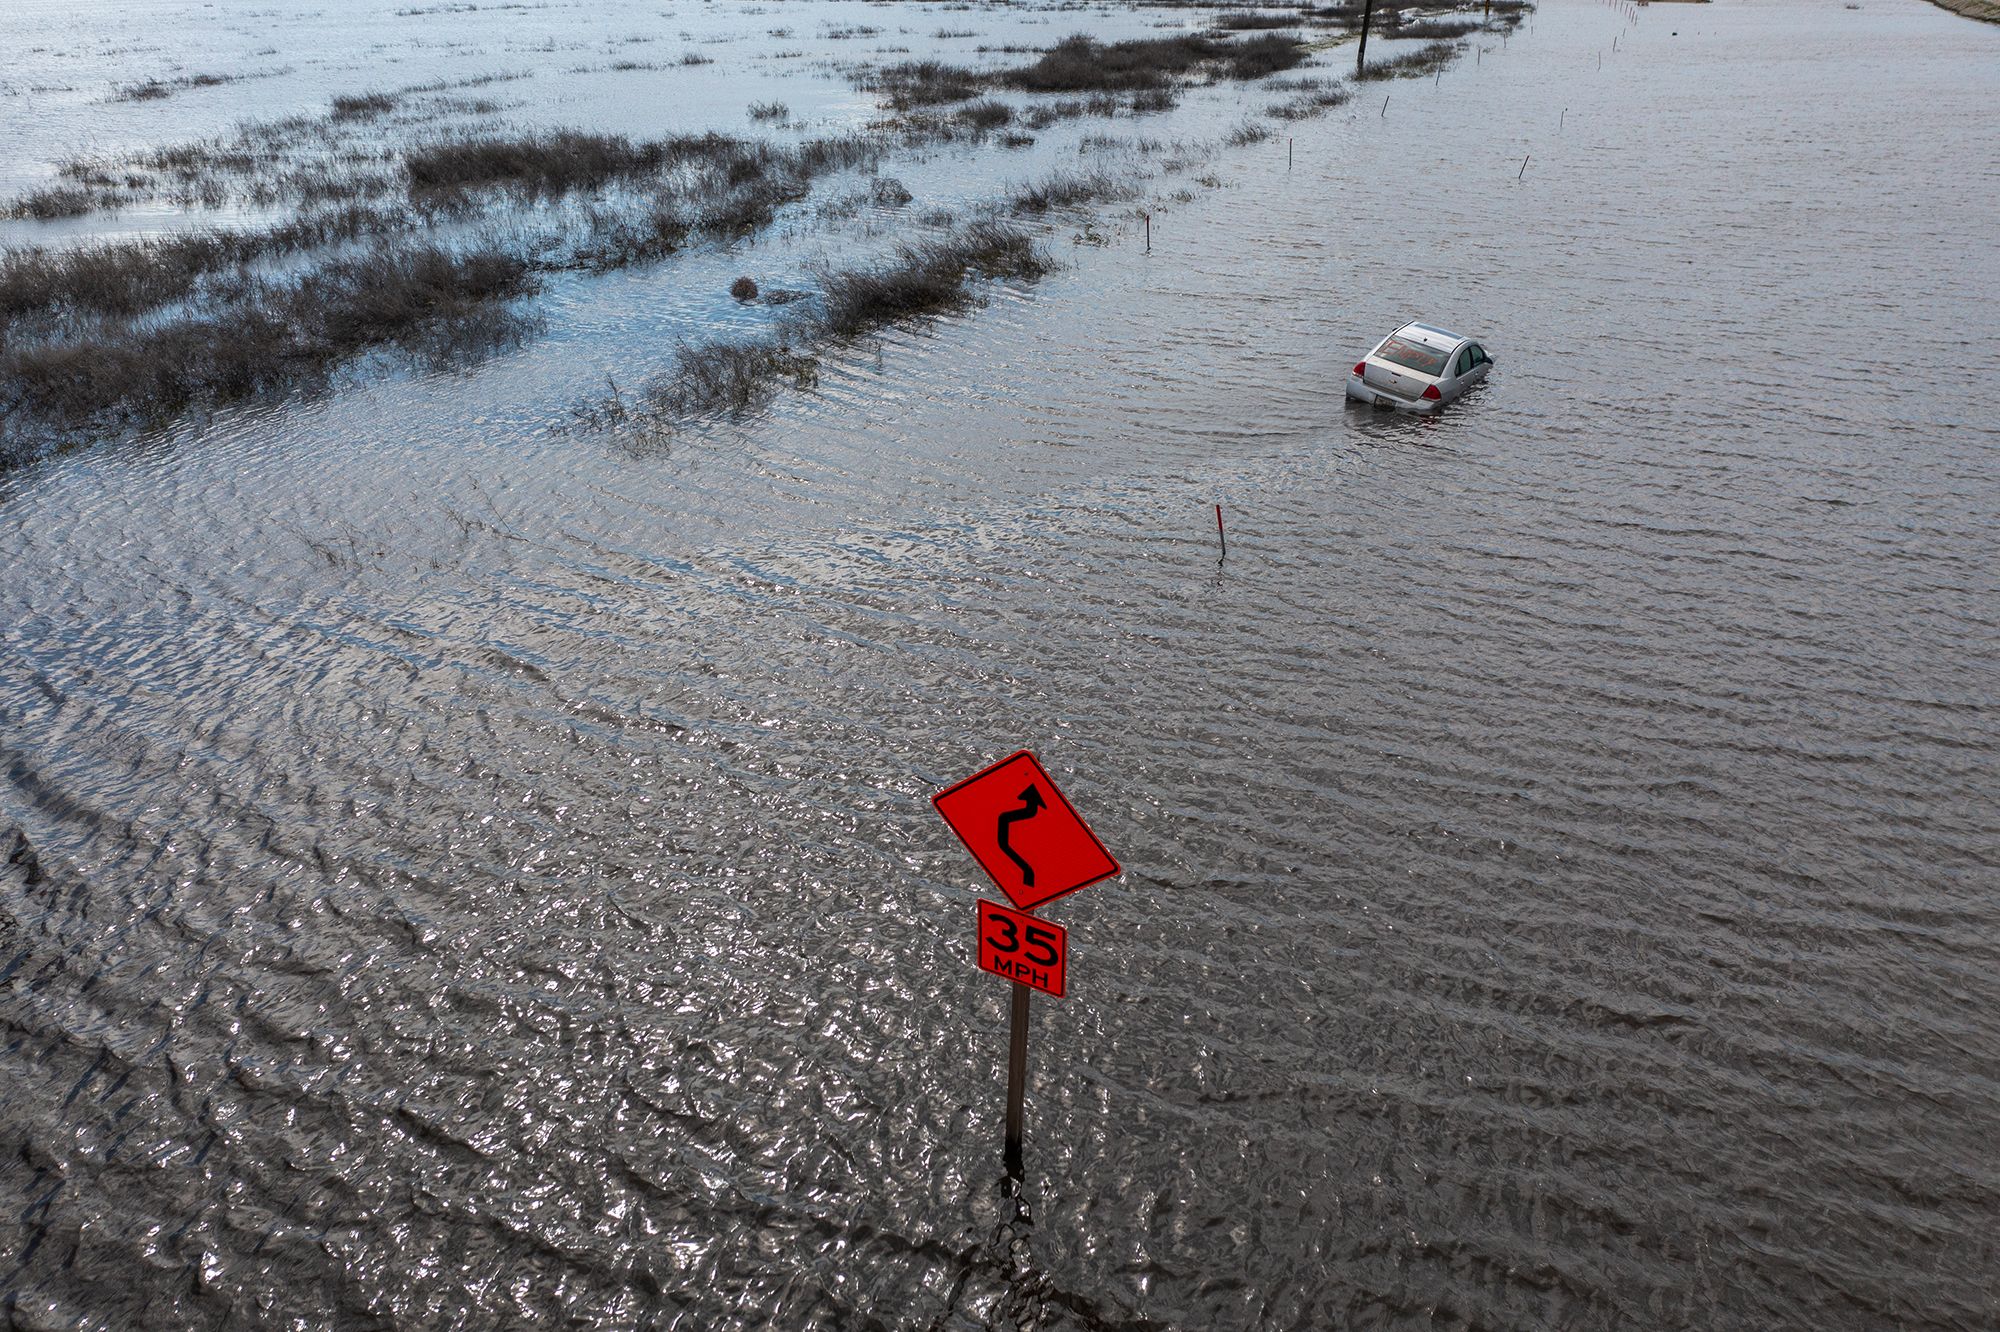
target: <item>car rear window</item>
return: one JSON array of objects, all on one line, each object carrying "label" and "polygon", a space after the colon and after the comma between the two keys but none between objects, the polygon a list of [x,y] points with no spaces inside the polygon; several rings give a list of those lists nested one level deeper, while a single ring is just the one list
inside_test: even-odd
[{"label": "car rear window", "polygon": [[1374,354],[1377,358],[1430,375],[1441,374],[1449,353],[1392,335]]}]

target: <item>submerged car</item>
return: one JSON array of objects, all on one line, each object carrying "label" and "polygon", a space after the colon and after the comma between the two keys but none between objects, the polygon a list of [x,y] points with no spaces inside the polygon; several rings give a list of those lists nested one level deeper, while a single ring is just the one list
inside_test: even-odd
[{"label": "submerged car", "polygon": [[1486,376],[1492,363],[1481,344],[1452,332],[1412,321],[1389,335],[1354,367],[1347,385],[1347,396],[1358,401],[1420,413],[1429,413],[1452,401]]}]

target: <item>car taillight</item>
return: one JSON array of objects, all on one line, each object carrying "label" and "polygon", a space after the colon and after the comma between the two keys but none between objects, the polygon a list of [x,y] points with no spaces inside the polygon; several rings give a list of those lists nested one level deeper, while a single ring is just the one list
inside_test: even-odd
[{"label": "car taillight", "polygon": [[1352,373],[1357,377],[1365,377],[1365,371],[1366,365],[1365,360],[1356,364]]},{"label": "car taillight", "polygon": [[1427,400],[1436,401],[1441,400],[1441,394],[1436,384],[1428,385],[1423,391],[1421,397]]}]

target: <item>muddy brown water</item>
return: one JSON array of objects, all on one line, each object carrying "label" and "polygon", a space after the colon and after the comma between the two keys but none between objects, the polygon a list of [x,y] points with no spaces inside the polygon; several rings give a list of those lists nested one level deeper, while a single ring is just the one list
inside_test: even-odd
[{"label": "muddy brown water", "polygon": [[[55,458],[0,481],[0,1307],[17,1327],[1986,1328],[2000,1322],[2000,981],[1994,538],[2000,432],[1984,331],[2000,282],[1986,234],[2000,167],[1986,124],[2000,87],[2000,33],[1918,2],[1787,3],[1622,10],[1560,2],[1433,84],[1395,83],[1320,122],[1214,160],[1221,184],[1155,216],[1150,257],[1131,218],[1106,215],[1103,247],[1050,234],[1069,267],[972,313],[835,354],[817,391],[655,446],[551,431],[576,384],[657,353],[657,281],[635,273],[552,295],[547,338],[465,374],[408,375]],[[927,796],[1020,745],[1035,748],[1128,870],[1048,911],[1070,929],[1071,996],[1035,1004],[1025,1213],[999,1189],[1004,986],[969,962],[977,874]],[[1491,384],[1432,424],[1344,407],[1342,375],[1371,337],[1413,314],[1477,332],[1499,362]],[[1233,124],[1232,88],[1185,112]]]}]

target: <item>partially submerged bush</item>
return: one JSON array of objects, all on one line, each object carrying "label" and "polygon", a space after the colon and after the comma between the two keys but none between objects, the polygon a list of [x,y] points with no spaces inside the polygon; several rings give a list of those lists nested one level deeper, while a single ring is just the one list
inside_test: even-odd
[{"label": "partially submerged bush", "polygon": [[1023,231],[999,224],[982,222],[945,239],[901,248],[894,262],[881,267],[830,274],[825,281],[820,327],[833,336],[848,337],[902,320],[961,308],[972,300],[967,276],[1031,278],[1047,272],[1050,265]]},{"label": "partially submerged bush", "polygon": [[649,388],[648,395],[655,409],[671,416],[729,410],[741,410],[769,396],[779,378],[791,378],[797,387],[808,388],[817,382],[817,357],[782,344],[754,343],[720,343],[697,347],[682,344],[673,372]]},{"label": "partially submerged bush", "polygon": [[747,302],[755,300],[759,292],[758,284],[751,278],[746,275],[740,277],[733,282],[729,290],[732,297],[740,302]]}]

